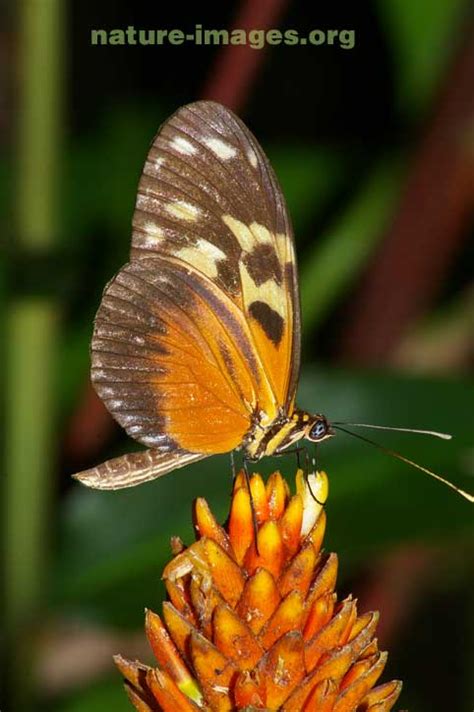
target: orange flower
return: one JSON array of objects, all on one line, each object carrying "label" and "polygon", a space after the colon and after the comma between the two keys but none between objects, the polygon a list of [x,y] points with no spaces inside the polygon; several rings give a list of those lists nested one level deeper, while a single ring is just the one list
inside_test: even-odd
[{"label": "orange flower", "polygon": [[116,656],[115,661],[125,679],[125,687],[132,703],[138,711],[162,710],[168,712],[247,710],[281,710],[285,712],[384,712],[391,709],[400,694],[401,682],[393,681],[374,688],[386,662],[387,654],[379,651],[374,637],[378,613],[357,614],[356,602],[350,596],[339,603],[335,592],[337,556],[320,551],[327,519],[321,503],[327,498],[327,478],[324,472],[308,476],[310,487],[298,470],[294,497],[279,472],[273,473],[265,484],[260,475],[253,475],[250,482],[257,522],[257,547],[249,493],[242,472],[236,477],[228,522],[225,529],[218,524],[204,499],[195,501],[194,514],[197,541],[186,549],[178,538],[172,541],[174,556],[163,572],[169,600],[163,604],[163,618],[147,610],[145,631],[159,666],[153,668]]}]

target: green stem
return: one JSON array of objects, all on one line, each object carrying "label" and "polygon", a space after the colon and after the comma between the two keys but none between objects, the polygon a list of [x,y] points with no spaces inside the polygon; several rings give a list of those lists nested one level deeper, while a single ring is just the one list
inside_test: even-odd
[{"label": "green stem", "polygon": [[[10,673],[9,706],[16,710],[30,709],[32,702],[33,641],[41,619],[40,612],[47,580],[49,545],[48,526],[52,489],[54,395],[53,380],[56,345],[56,306],[52,298],[19,295],[11,304],[8,317],[7,360],[8,378],[5,433],[7,477],[5,483],[5,587],[4,612],[9,654]],[[58,160],[60,147],[62,10],[62,0],[24,0],[19,7],[20,49],[16,201],[15,212],[16,248],[29,254],[52,250],[58,230]]]}]

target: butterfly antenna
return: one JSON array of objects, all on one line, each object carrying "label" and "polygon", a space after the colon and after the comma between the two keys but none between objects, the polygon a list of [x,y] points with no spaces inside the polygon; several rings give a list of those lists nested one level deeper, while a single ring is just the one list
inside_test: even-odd
[{"label": "butterfly antenna", "polygon": [[335,422],[331,425],[338,426],[358,427],[382,430],[387,431],[403,432],[427,435],[446,440],[452,439],[452,435],[436,431],[420,429],[416,429],[401,427],[386,426],[362,423],[339,422]]},{"label": "butterfly antenna", "polygon": [[[448,480],[402,455],[398,452],[384,446],[368,438],[357,433],[354,433],[339,425],[332,423],[335,428],[371,445],[399,460],[427,474],[455,491],[470,502],[474,502],[474,495],[471,494],[458,487]],[[377,426],[383,429],[383,426]],[[406,429],[400,429],[402,432]],[[430,431],[428,434],[432,434]]]}]

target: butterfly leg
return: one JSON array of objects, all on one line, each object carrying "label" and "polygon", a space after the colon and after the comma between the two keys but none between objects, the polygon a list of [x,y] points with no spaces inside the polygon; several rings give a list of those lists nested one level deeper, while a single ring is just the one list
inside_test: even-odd
[{"label": "butterfly leg", "polygon": [[[309,480],[310,469],[309,456],[308,450],[305,447],[306,463],[306,468],[304,472],[305,481],[309,491],[314,501],[320,506],[324,506],[325,502],[321,502],[316,496],[311,488],[311,484]],[[315,455],[312,459],[313,470],[316,474],[318,470],[317,462],[318,460],[318,451],[317,444],[315,444]]]},{"label": "butterfly leg", "polygon": [[[325,504],[318,500],[313,491],[309,480],[310,468],[311,464],[314,472],[318,472],[317,461],[317,445],[315,445],[315,454],[310,465],[310,455],[307,447],[303,446],[299,446],[290,450],[284,450],[276,455],[290,454],[288,453],[295,453],[297,457],[297,461],[298,469],[302,469],[305,481],[305,482],[312,497],[319,505],[323,506]],[[304,452],[304,459],[305,461],[303,469],[301,466],[300,454]]]},{"label": "butterfly leg", "polygon": [[[316,497],[313,492],[311,486],[309,479],[310,471],[310,457],[309,452],[307,447],[301,447],[300,450],[304,451],[305,465],[303,472],[306,485],[312,497],[318,504],[322,504]],[[316,464],[316,460],[314,457],[312,461],[314,471],[317,472]]]},{"label": "butterfly leg", "polygon": [[232,476],[233,482],[235,482],[236,475],[236,471],[235,460],[234,450],[233,449],[230,453],[230,457]]},{"label": "butterfly leg", "polygon": [[253,528],[254,534],[255,546],[257,554],[259,556],[258,545],[258,525],[255,506],[250,485],[250,478],[248,469],[248,465],[249,459],[244,457],[242,466],[244,471],[247,486],[249,494],[251,508]]},{"label": "butterfly leg", "polygon": [[301,466],[301,453],[304,452],[305,456],[305,460],[306,468],[310,467],[309,466],[309,461],[308,448],[304,447],[304,445],[299,445],[296,447],[292,448],[289,450],[283,450],[280,452],[275,452],[273,457],[281,457],[284,455],[289,455],[296,454],[296,464],[299,470],[303,470],[304,472],[304,467]]}]

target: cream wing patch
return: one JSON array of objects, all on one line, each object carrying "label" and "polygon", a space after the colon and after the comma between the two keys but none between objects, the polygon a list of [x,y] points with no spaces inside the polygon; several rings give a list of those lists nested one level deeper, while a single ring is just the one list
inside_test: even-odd
[{"label": "cream wing patch", "polygon": [[176,149],[180,153],[186,155],[191,155],[195,154],[197,150],[195,146],[189,141],[183,137],[179,136],[175,136],[171,142],[171,146]]},{"label": "cream wing patch", "polygon": [[174,201],[176,202],[171,202],[165,205],[165,208],[169,214],[176,218],[185,220],[193,222],[197,220],[201,212],[199,208],[191,204],[184,201]]},{"label": "cream wing patch", "polygon": [[159,157],[153,158],[150,157],[146,160],[143,173],[150,176],[157,177],[159,172],[165,161],[164,157],[160,156]]},{"label": "cream wing patch", "polygon": [[176,257],[191,264],[197,269],[213,280],[217,278],[218,274],[218,262],[227,259],[226,254],[216,246],[204,239],[201,239],[193,246],[186,247],[176,252]]},{"label": "cream wing patch", "polygon": [[276,247],[281,263],[285,264],[289,262],[294,263],[295,261],[295,253],[293,241],[284,233],[276,233]]},{"label": "cream wing patch", "polygon": [[219,158],[226,161],[236,156],[237,150],[232,146],[225,142],[220,139],[214,137],[204,138],[205,145]]},{"label": "cream wing patch", "polygon": [[155,248],[163,240],[164,236],[163,230],[155,223],[151,221],[147,221],[142,225],[141,232],[136,234],[137,243],[142,247],[147,248]]},{"label": "cream wing patch", "polygon": [[284,319],[286,315],[286,307],[284,289],[273,279],[268,280],[261,285],[257,286],[244,263],[240,261],[239,270],[242,284],[243,298],[245,304],[250,305],[255,302],[263,302],[280,315]]},{"label": "cream wing patch", "polygon": [[224,223],[231,231],[236,238],[240,246],[243,251],[249,253],[260,243],[265,242],[271,244],[273,243],[272,236],[269,230],[263,226],[254,222],[249,226],[230,215],[223,215],[222,219]]},{"label": "cream wing patch", "polygon": [[253,149],[249,146],[246,153],[248,159],[251,165],[254,169],[257,168],[258,162],[257,156],[256,155]]}]

